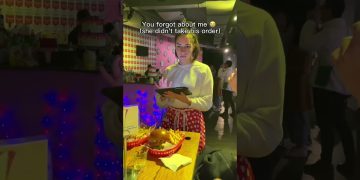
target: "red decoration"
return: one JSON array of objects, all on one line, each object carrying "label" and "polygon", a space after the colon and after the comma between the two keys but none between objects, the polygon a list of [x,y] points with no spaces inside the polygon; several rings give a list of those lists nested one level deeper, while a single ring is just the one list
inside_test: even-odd
[{"label": "red decoration", "polygon": [[104,10],[104,4],[103,3],[99,3],[98,6],[99,12],[103,12]]},{"label": "red decoration", "polygon": [[56,26],[59,25],[60,21],[59,17],[52,17],[52,24]]},{"label": "red decoration", "polygon": [[83,4],[84,8],[85,9],[89,10],[90,9],[90,5],[89,2],[84,2],[84,6]]},{"label": "red decoration", "polygon": [[14,6],[14,1],[12,0],[6,0],[6,5],[9,6]]},{"label": "red decoration", "polygon": [[25,0],[25,7],[29,8],[33,6],[33,0]]},{"label": "red decoration", "polygon": [[37,8],[41,8],[42,6],[42,1],[40,0],[34,0],[34,7]]},{"label": "red decoration", "polygon": [[51,18],[49,16],[45,16],[44,18],[43,16],[43,24],[46,25],[50,25]]},{"label": "red decoration", "polygon": [[51,1],[47,0],[44,0],[43,4],[43,8],[48,9],[50,9],[51,5]]},{"label": "red decoration", "polygon": [[97,4],[93,2],[92,4],[91,2],[91,11],[95,12],[96,10],[97,12],[98,8]]},{"label": "red decoration", "polygon": [[67,17],[61,17],[61,24],[62,26],[66,26],[67,24]]},{"label": "red decoration", "polygon": [[15,23],[15,17],[12,15],[7,15],[6,18],[6,23],[10,25],[14,23]]},{"label": "red decoration", "polygon": [[40,16],[35,16],[34,19],[34,24],[36,25],[40,25],[42,22],[42,17]]},{"label": "red decoration", "polygon": [[74,10],[74,6],[75,6],[74,2],[68,2],[68,8],[71,12],[72,11]]},{"label": "red decoration", "polygon": [[16,7],[22,7],[24,5],[24,1],[22,0],[16,0],[15,3]]},{"label": "red decoration", "polygon": [[73,18],[69,18],[68,21],[69,26],[74,26],[75,24],[75,19]]},{"label": "red decoration", "polygon": [[83,5],[82,2],[77,2],[76,5],[76,10],[80,10],[83,9]]},{"label": "red decoration", "polygon": [[15,5],[16,3],[16,7],[22,7],[24,2],[22,1],[24,0],[16,0]]},{"label": "red decoration", "polygon": [[63,10],[67,10],[68,6],[67,2],[66,1],[62,1],[61,4],[61,9]]},{"label": "red decoration", "polygon": [[24,17],[20,15],[17,15],[16,18],[16,24],[24,24],[24,19],[23,21]]},{"label": "red decoration", "polygon": [[25,16],[25,24],[28,25],[32,24],[33,22],[33,17],[31,16]]},{"label": "red decoration", "polygon": [[52,3],[52,8],[57,10],[58,9],[60,8],[60,2],[59,1],[53,0]]}]

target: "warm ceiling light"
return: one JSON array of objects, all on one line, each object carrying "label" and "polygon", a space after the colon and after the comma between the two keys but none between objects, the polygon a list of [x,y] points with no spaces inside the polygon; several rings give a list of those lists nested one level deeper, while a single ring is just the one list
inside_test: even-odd
[{"label": "warm ceiling light", "polygon": [[228,53],[229,52],[229,48],[225,48],[224,53]]},{"label": "warm ceiling light", "polygon": [[233,18],[233,21],[236,22],[237,20],[237,16],[236,14]]}]

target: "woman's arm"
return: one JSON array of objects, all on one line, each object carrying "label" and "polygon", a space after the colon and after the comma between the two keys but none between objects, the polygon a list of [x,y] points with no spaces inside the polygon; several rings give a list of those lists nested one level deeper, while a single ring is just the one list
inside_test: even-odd
[{"label": "woman's arm", "polygon": [[212,74],[210,69],[207,65],[207,68],[204,74],[202,79],[200,79],[201,85],[198,87],[201,89],[198,97],[190,97],[189,100],[191,101],[191,105],[188,107],[194,109],[201,111],[207,111],[212,107],[213,93],[213,86],[214,84]]},{"label": "woman's arm", "polygon": [[[275,23],[269,15],[268,15],[263,28],[262,37],[261,46],[259,47],[259,51],[254,51],[255,54],[259,52],[259,56],[250,56],[250,58],[245,60],[252,61],[256,64],[255,72],[248,72],[249,79],[244,81],[250,81],[242,84],[247,86],[245,87],[240,87],[247,90],[242,94],[240,94],[244,100],[244,102],[240,104],[240,110],[236,120],[237,134],[237,146],[238,154],[249,157],[263,157],[271,153],[279,144],[282,138],[282,120],[285,79],[285,57],[279,34]],[[255,28],[262,28],[260,25]],[[251,39],[248,36],[249,42]]]}]

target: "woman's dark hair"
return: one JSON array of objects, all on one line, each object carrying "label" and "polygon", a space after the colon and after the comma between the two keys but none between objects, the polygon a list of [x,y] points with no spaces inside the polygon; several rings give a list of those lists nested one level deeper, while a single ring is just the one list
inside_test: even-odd
[{"label": "woman's dark hair", "polygon": [[[176,34],[175,39],[175,44],[177,40],[177,39],[182,36],[186,36],[186,37],[190,38],[190,40],[194,48],[192,53],[193,59],[192,58],[193,62],[198,56],[200,51],[200,47],[197,35],[193,33],[184,33],[182,34]],[[178,57],[176,51],[175,52],[175,56]]]},{"label": "woman's dark hair", "polygon": [[227,60],[225,63],[228,67],[231,67],[232,65],[232,61]]}]

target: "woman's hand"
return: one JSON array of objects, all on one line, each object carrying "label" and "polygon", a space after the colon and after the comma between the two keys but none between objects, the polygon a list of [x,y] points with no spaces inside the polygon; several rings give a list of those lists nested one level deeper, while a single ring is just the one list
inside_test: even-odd
[{"label": "woman's hand", "polygon": [[162,77],[156,85],[155,83],[155,87],[158,89],[168,88],[172,87],[172,82],[167,80],[167,79],[163,77],[163,79]]},{"label": "woman's hand", "polygon": [[183,92],[180,93],[182,94],[178,94],[170,91],[168,91],[164,93],[164,97],[174,99],[176,99],[184,103],[185,103],[190,106],[191,104],[191,102]]}]

